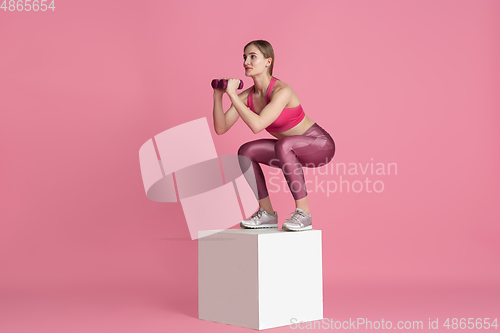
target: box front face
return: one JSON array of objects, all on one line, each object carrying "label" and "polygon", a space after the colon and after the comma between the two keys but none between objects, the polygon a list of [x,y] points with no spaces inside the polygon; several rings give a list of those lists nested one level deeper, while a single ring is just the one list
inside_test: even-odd
[{"label": "box front face", "polygon": [[220,232],[216,234],[198,239],[198,267],[199,307],[199,318],[217,322],[251,328],[258,329],[258,296],[257,235],[233,234]]},{"label": "box front face", "polygon": [[259,242],[259,273],[260,329],[288,325],[302,321],[319,320],[323,318],[323,290],[322,267],[322,247],[320,230],[298,232],[289,232],[285,235],[260,235]]}]

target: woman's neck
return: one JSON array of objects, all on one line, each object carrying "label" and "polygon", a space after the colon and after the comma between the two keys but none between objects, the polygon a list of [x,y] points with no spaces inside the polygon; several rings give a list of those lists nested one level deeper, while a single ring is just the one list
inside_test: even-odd
[{"label": "woman's neck", "polygon": [[265,95],[266,93],[272,78],[271,76],[264,75],[260,77],[254,77],[254,93],[256,93],[260,96]]}]

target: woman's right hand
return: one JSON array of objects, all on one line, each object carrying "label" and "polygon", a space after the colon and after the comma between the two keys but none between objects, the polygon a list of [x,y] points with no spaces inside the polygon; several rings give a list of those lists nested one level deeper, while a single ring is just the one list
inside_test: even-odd
[{"label": "woman's right hand", "polygon": [[[225,89],[214,88],[214,94],[219,94],[223,95],[226,91]],[[227,78],[221,78],[227,80],[229,79]],[[219,80],[221,80],[220,78]]]}]

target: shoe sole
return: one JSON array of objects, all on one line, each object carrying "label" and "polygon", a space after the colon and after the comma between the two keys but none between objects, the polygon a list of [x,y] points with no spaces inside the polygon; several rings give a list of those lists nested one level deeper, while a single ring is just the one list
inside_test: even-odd
[{"label": "shoe sole", "polygon": [[251,226],[247,226],[243,224],[240,221],[240,227],[244,228],[253,229],[275,228],[278,228],[278,225],[267,225]]},{"label": "shoe sole", "polygon": [[312,230],[312,226],[310,226],[312,225],[308,226],[298,229],[291,229],[285,226],[282,227],[283,230],[292,231],[299,231],[308,230]]}]

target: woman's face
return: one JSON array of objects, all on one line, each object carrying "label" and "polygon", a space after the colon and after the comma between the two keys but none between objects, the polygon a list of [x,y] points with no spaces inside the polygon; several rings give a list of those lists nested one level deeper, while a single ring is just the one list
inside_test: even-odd
[{"label": "woman's face", "polygon": [[253,76],[267,71],[270,64],[272,60],[271,58],[265,59],[261,51],[253,44],[246,48],[243,56],[244,60],[245,76]]}]

